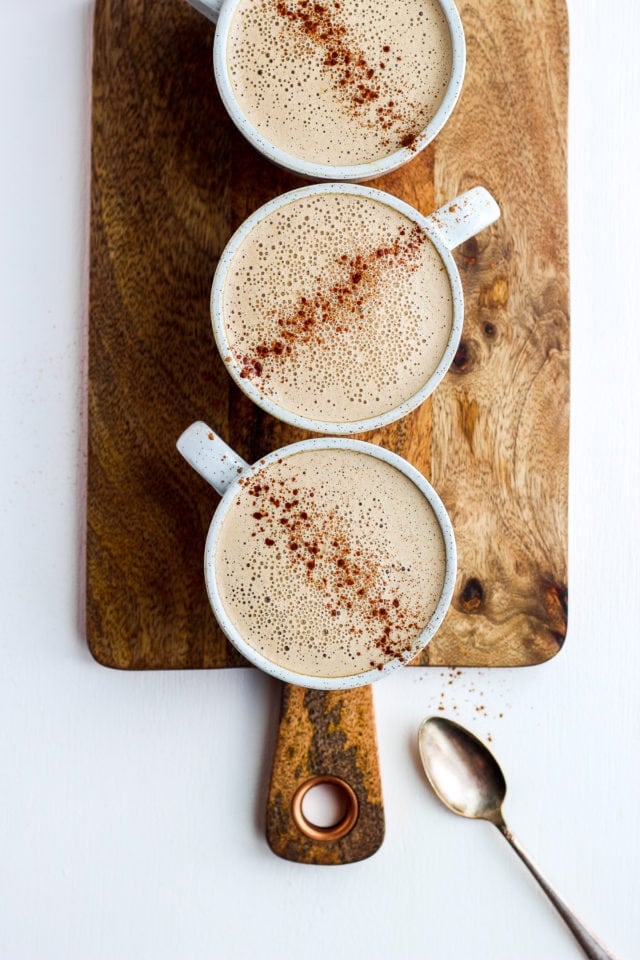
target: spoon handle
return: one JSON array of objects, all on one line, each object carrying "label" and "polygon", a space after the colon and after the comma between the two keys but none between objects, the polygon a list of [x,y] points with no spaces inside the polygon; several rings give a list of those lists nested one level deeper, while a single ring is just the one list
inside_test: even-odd
[{"label": "spoon handle", "polygon": [[504,823],[497,823],[497,827],[530,871],[566,923],[589,960],[615,960],[614,955],[609,951],[603,945],[578,919],[552,887],[541,874]]}]

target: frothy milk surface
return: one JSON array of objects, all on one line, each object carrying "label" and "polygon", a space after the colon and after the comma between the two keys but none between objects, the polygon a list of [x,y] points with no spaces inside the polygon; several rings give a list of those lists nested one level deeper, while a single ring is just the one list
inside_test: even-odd
[{"label": "frothy milk surface", "polygon": [[360,195],[324,193],[291,201],[262,219],[246,236],[229,264],[222,296],[222,311],[230,350],[227,359],[268,398],[288,410],[323,422],[353,422],[386,413],[414,395],[428,381],[440,363],[450,337],[453,320],[453,304],[449,276],[439,254],[425,231],[391,206]]},{"label": "frothy milk surface", "polygon": [[451,75],[452,55],[450,32],[438,0],[333,0],[324,3],[311,0],[241,0],[230,26],[226,61],[233,90],[241,110],[254,128],[275,146],[303,160],[334,165],[350,165],[371,162],[412,144],[434,116],[444,96]]},{"label": "frothy milk surface", "polygon": [[396,658],[408,662],[417,651],[416,641],[435,611],[443,588],[445,569],[445,547],[439,523],[428,501],[411,480],[394,467],[369,455],[346,449],[306,450],[264,467],[241,483],[240,491],[222,521],[214,559],[216,581],[222,604],[232,623],[249,644],[269,660],[296,673],[319,677],[337,677],[362,673]]}]

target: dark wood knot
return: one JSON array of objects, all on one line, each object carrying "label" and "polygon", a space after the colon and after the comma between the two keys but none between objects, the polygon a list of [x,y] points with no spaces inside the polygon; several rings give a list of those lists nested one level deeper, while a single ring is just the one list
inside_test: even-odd
[{"label": "dark wood knot", "polygon": [[473,355],[467,342],[463,340],[460,343],[452,363],[452,369],[459,373],[467,373],[472,365],[473,359]]},{"label": "dark wood knot", "polygon": [[471,577],[466,582],[461,592],[460,598],[462,608],[469,613],[475,612],[480,609],[484,601],[484,591],[481,583],[476,577]]},{"label": "dark wood knot", "polygon": [[542,597],[549,628],[553,634],[560,648],[566,638],[568,611],[568,590],[566,584],[554,582],[547,580],[542,580]]},{"label": "dark wood knot", "polygon": [[474,236],[467,240],[460,246],[459,251],[462,266],[467,267],[476,265],[479,251],[477,238]]}]

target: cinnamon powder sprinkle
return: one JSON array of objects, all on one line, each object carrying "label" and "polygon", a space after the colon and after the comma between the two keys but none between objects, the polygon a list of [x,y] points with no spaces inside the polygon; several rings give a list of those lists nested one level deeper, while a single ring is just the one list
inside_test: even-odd
[{"label": "cinnamon powder sprinkle", "polygon": [[[253,500],[252,518],[272,535],[265,538],[265,544],[270,547],[279,544],[288,547],[282,561],[300,569],[308,583],[324,594],[329,615],[335,618],[353,610],[371,635],[370,652],[376,659],[370,662],[372,666],[382,670],[383,663],[390,659],[410,659],[412,643],[425,626],[416,620],[416,613],[408,608],[395,596],[384,569],[375,556],[354,548],[341,521],[332,512],[315,508],[312,489],[304,491],[304,502],[294,499],[274,501],[266,484],[255,483],[248,486],[247,491]],[[361,643],[363,630],[352,624],[348,632]],[[285,481],[283,496],[292,494]]]},{"label": "cinnamon powder sprinkle", "polygon": [[[409,102],[402,111],[393,100],[386,99],[389,89],[389,80],[379,73],[386,70],[386,63],[380,60],[375,68],[370,64],[349,33],[341,14],[340,2],[322,3],[311,0],[277,0],[276,7],[277,14],[287,22],[297,27],[306,41],[323,49],[322,65],[334,90],[351,115],[370,127],[371,122],[366,116],[369,106],[383,98],[387,101],[377,107],[375,123],[380,129],[402,134],[411,124],[416,105]],[[404,139],[411,138],[411,145],[415,144],[419,131],[405,133]],[[390,46],[386,43],[381,49],[385,54],[391,52]]]},{"label": "cinnamon powder sprinkle", "polygon": [[320,346],[333,340],[336,334],[346,334],[355,325],[360,328],[366,316],[365,308],[378,293],[382,285],[399,266],[411,272],[419,268],[418,253],[428,236],[417,223],[409,231],[402,227],[392,242],[368,252],[358,252],[354,255],[343,254],[336,259],[338,278],[327,289],[321,277],[316,278],[316,290],[310,296],[300,296],[290,311],[275,318],[279,333],[277,337],[259,342],[247,350],[237,351],[235,356],[243,379],[266,378],[265,363],[289,362],[292,358],[299,361],[300,348],[308,344]]}]

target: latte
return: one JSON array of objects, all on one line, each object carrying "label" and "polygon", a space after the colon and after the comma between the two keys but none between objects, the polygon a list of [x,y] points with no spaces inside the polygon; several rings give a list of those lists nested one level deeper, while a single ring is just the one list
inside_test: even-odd
[{"label": "latte", "polygon": [[446,569],[446,551],[441,527],[428,499],[404,473],[377,457],[347,448],[304,450],[265,465],[240,482],[239,490],[222,519],[212,560],[216,587],[225,614],[244,640],[270,662],[307,677],[340,677],[364,673],[393,660],[408,661],[419,651],[420,637],[432,617],[442,595]]},{"label": "latte", "polygon": [[444,97],[452,72],[452,44],[448,24],[437,0],[328,0],[240,0],[231,23],[227,47],[227,65],[231,86],[239,108],[256,132],[285,153],[308,162],[348,166],[372,162],[413,144],[434,117]]},{"label": "latte", "polygon": [[420,225],[390,205],[362,194],[326,192],[296,198],[265,215],[246,233],[226,266],[219,304],[227,343],[220,345],[225,361],[234,368],[239,379],[251,382],[260,393],[285,410],[316,421],[349,424],[386,414],[412,398],[426,385],[441,363],[451,337],[454,314],[451,280],[439,252]]}]

